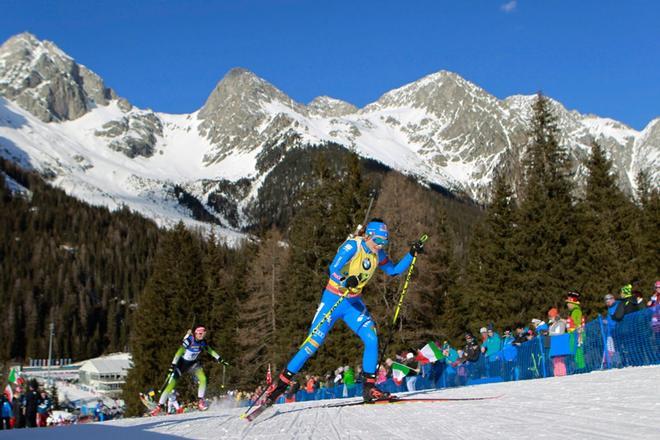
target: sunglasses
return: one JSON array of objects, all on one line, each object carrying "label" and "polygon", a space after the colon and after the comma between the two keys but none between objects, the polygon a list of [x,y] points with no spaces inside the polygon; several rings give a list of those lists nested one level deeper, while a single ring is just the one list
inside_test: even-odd
[{"label": "sunglasses", "polygon": [[387,245],[388,244],[388,240],[384,238],[378,237],[373,237],[372,240],[376,245],[383,247]]}]

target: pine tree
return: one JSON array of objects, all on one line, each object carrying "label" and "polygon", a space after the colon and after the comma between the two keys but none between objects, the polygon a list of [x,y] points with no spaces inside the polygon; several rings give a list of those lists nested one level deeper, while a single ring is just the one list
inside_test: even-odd
[{"label": "pine tree", "polygon": [[232,383],[243,370],[234,367],[240,365],[235,362],[238,356],[236,348],[237,342],[238,317],[237,313],[243,288],[239,277],[236,273],[244,272],[247,265],[239,250],[232,250],[218,240],[214,232],[204,243],[204,250],[203,268],[205,288],[205,294],[209,302],[209,308],[197,319],[207,327],[207,341],[232,367],[226,368],[211,361],[205,356],[200,358],[209,378],[219,378],[215,380],[208,380],[207,394],[211,395],[224,392],[222,378],[228,383]]},{"label": "pine tree", "polygon": [[579,234],[578,245],[579,257],[576,268],[579,275],[579,280],[576,286],[583,294],[583,308],[594,311],[602,307],[602,296],[607,293],[616,293],[619,287],[635,277],[635,271],[632,263],[635,256],[633,233],[634,218],[636,209],[619,188],[616,177],[612,170],[612,162],[607,159],[601,146],[594,142],[586,166],[588,173],[584,199],[577,206]]},{"label": "pine tree", "polygon": [[576,259],[576,219],[572,197],[573,185],[570,176],[570,163],[565,150],[560,144],[560,133],[548,99],[539,93],[533,107],[531,138],[525,157],[525,180],[522,190],[519,214],[519,225],[515,239],[515,253],[518,257],[517,279],[513,287],[514,292],[522,297],[520,316],[544,316],[548,308],[559,303],[566,290],[573,288],[576,281],[574,270]]},{"label": "pine tree", "polygon": [[522,309],[523,298],[513,287],[515,283],[515,274],[517,270],[517,260],[514,247],[514,236],[516,232],[517,205],[511,187],[508,183],[504,173],[495,173],[492,185],[491,200],[484,219],[475,229],[470,245],[465,281],[461,288],[463,328],[458,329],[462,332],[469,330],[473,331],[491,322],[498,328],[514,324],[519,318],[518,311]]},{"label": "pine tree", "polygon": [[660,249],[658,245],[658,231],[660,231],[660,190],[657,185],[653,186],[651,183],[649,173],[641,170],[636,179],[637,189],[636,197],[638,207],[635,211],[635,224],[634,235],[635,257],[632,262],[637,276],[642,286],[651,286],[660,275]]}]

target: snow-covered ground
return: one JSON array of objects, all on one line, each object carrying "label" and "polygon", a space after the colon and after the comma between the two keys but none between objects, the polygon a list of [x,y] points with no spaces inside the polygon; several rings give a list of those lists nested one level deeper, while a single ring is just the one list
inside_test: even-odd
[{"label": "snow-covered ground", "polygon": [[100,399],[105,405],[111,408],[120,404],[119,401],[103,395],[90,391],[82,389],[80,386],[63,381],[57,381],[56,385],[58,393],[58,398],[59,402],[63,402],[67,401],[75,403],[79,407],[85,404],[91,411]]},{"label": "snow-covered ground", "polygon": [[218,405],[206,412],[148,418],[127,419],[94,424],[34,430],[17,430],[1,434],[1,438],[26,438],[84,440],[174,439],[179,438],[210,439],[406,439],[600,439],[660,439],[660,366],[597,372],[583,375],[528,381],[493,384],[414,394],[425,396],[459,398],[464,397],[503,396],[496,400],[422,403],[334,408],[319,408],[328,401],[278,405],[250,423],[239,418],[242,408],[223,408]]}]

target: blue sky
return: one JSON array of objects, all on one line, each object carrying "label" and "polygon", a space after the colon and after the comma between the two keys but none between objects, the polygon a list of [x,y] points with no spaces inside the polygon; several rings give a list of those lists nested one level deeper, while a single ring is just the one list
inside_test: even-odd
[{"label": "blue sky", "polygon": [[540,90],[564,103],[568,108],[618,119],[640,130],[660,112],[660,1],[531,0],[327,1],[319,0],[223,1],[195,0],[86,1],[0,0],[0,41],[27,30],[41,39],[51,40],[76,59],[102,76],[108,85],[136,105],[170,113],[192,112],[200,107],[222,76],[233,67],[240,66],[252,70],[303,104],[320,95],[328,95],[361,106],[377,99],[384,92],[442,69],[453,71],[501,98],[514,94],[530,94]]}]

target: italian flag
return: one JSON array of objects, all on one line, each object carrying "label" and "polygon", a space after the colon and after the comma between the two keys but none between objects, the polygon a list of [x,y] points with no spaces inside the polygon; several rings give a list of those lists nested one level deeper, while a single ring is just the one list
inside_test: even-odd
[{"label": "italian flag", "polygon": [[12,402],[13,398],[13,391],[11,387],[12,386],[8,384],[5,389],[4,392],[4,394],[7,398],[10,403]]},{"label": "italian flag", "polygon": [[392,376],[394,381],[398,386],[402,383],[404,378],[411,372],[411,368],[396,362],[392,362]]},{"label": "italian flag", "polygon": [[17,384],[21,385],[24,382],[22,377],[20,376],[19,372],[17,372],[15,368],[12,368],[8,376],[8,382],[12,384]]},{"label": "italian flag", "polygon": [[435,343],[431,341],[427,344],[420,350],[416,359],[423,364],[435,362],[444,358],[441,348],[440,350]]},{"label": "italian flag", "polygon": [[15,369],[13,367],[10,371],[8,378],[8,381],[11,383],[16,383],[17,379],[17,374]]}]

